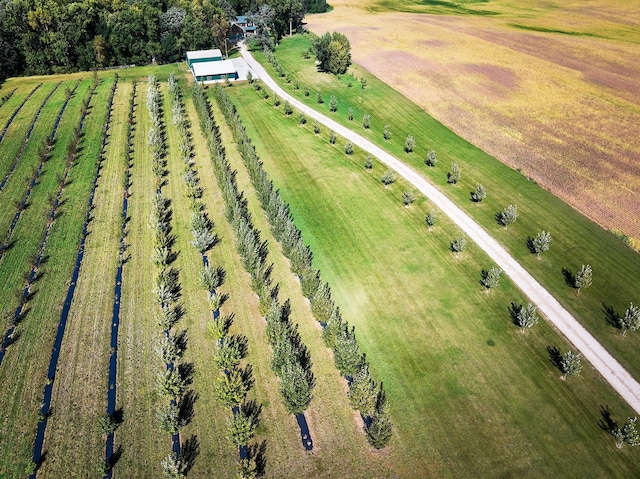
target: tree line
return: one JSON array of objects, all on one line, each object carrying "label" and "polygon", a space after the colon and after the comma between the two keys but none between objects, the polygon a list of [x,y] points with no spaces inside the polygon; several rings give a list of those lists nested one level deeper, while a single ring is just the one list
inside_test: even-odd
[{"label": "tree line", "polygon": [[258,37],[267,42],[277,41],[289,32],[290,24],[295,29],[301,25],[305,13],[326,11],[326,0],[268,0],[259,4],[254,0],[195,0],[191,2],[180,2],[176,0],[135,0],[128,2],[113,2],[106,0],[3,0],[0,4],[0,79],[22,74],[39,74],[62,73],[123,65],[173,62],[183,59],[186,51],[217,47],[224,51],[227,34],[237,15],[252,15],[258,28]]}]

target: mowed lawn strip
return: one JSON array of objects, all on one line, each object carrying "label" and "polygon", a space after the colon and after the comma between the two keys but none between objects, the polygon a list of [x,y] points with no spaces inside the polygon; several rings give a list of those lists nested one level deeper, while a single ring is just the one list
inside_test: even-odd
[{"label": "mowed lawn strip", "polygon": [[[116,120],[126,117],[132,84],[123,82],[118,85],[114,101],[108,144],[96,191],[83,262],[69,315],[53,392],[52,405],[55,412],[49,420],[46,438],[47,459],[40,472],[46,477],[62,477],[69,474],[75,477],[90,477],[104,452],[104,441],[97,429],[97,418],[105,413],[111,315],[113,304],[113,284],[117,259],[124,164],[122,159],[126,145],[126,122]],[[85,124],[85,144],[80,161],[94,161],[98,156],[110,90],[114,79],[104,79],[94,95],[93,109]]]},{"label": "mowed lawn strip", "polygon": [[[51,135],[57,118],[65,100],[64,86],[72,87],[71,83],[61,85],[47,102],[36,124],[20,160],[0,194],[1,201],[7,206],[0,211],[0,232],[6,234],[17,210],[17,204],[22,201],[39,164],[38,151],[42,148],[44,139]],[[20,148],[33,119],[33,117],[21,132],[22,136],[17,147]],[[39,180],[30,194],[35,195],[35,190],[40,189],[41,181]],[[50,90],[48,83],[39,89]],[[31,205],[33,196],[31,196],[27,204]],[[42,175],[49,165],[44,165]],[[14,161],[15,154],[10,158],[10,162]],[[37,111],[40,104],[34,107]]]},{"label": "mowed lawn strip", "polygon": [[[302,341],[309,349],[316,381],[311,404],[305,415],[309,427],[314,449],[312,453],[307,453],[301,445],[299,429],[294,416],[285,412],[280,418],[289,428],[293,427],[295,432],[286,437],[286,448],[274,450],[278,445],[270,446],[268,459],[275,471],[286,471],[287,477],[299,477],[306,475],[313,477],[370,477],[369,467],[376,472],[377,477],[392,476],[381,456],[372,454],[361,429],[362,424],[357,414],[350,408],[346,394],[347,388],[346,381],[341,378],[334,364],[332,355],[321,340],[321,327],[311,314],[308,301],[302,294],[299,280],[290,272],[288,260],[283,256],[279,243],[274,239],[229,130],[215,100],[211,100],[215,117],[219,123],[223,141],[227,148],[227,156],[232,168],[237,170],[238,190],[244,191],[255,226],[262,232],[261,238],[269,243],[269,261],[274,263],[272,279],[281,286],[279,297],[282,303],[288,298],[291,302],[291,320],[298,328]],[[262,335],[260,347],[272,352]],[[260,318],[262,329],[265,321]],[[279,407],[283,406],[278,395]]]},{"label": "mowed lawn strip", "polygon": [[[280,84],[295,97],[356,131],[396,156],[422,174],[452,199],[489,232],[585,326],[636,378],[640,378],[640,350],[630,338],[622,336],[620,330],[610,325],[602,305],[610,306],[622,316],[631,301],[640,303],[640,256],[612,235],[562,201],[523,176],[459,137],[403,96],[357,65],[351,67],[350,74],[342,77],[318,73],[312,57],[306,61],[300,56],[311,44],[310,36],[295,36],[283,40],[277,51],[278,59],[288,73],[300,82],[299,91],[279,78]],[[593,286],[578,295],[566,282],[562,272],[563,268],[575,273],[584,264],[591,265],[594,273]],[[526,247],[527,237],[533,237],[543,230],[552,232],[551,249],[538,259]],[[519,219],[506,230],[496,222],[495,215],[510,204],[518,205]],[[447,174],[453,162],[458,162],[463,178],[454,186],[447,184]],[[469,199],[478,184],[484,185],[488,196],[479,206]],[[433,169],[424,164],[428,150],[437,151],[438,163]],[[416,139],[416,150],[408,155],[404,150],[405,138],[410,134]],[[262,52],[253,52],[273,77],[277,78],[272,66],[265,61]],[[338,98],[338,109],[336,113],[329,112],[330,95]],[[362,117],[365,113],[371,115],[371,129],[362,128]],[[388,123],[392,134],[390,141],[383,140],[383,129]],[[354,108],[354,121],[348,121],[348,107]],[[317,104],[316,91],[321,91],[324,104]],[[367,79],[366,89],[360,89],[359,78]],[[309,86],[310,96],[304,97],[303,84]]]},{"label": "mowed lawn strip", "polygon": [[479,284],[481,270],[493,266],[487,256],[471,243],[458,260],[449,251],[450,242],[461,234],[443,215],[431,233],[424,224],[424,216],[433,206],[422,197],[408,209],[402,208],[402,193],[407,185],[399,181],[386,190],[378,180],[385,169],[378,162],[370,173],[364,169],[364,156],[360,151],[348,158],[344,153],[342,139],[329,146],[326,129],[316,138],[310,126],[299,127],[295,112],[289,119],[246,87],[229,90],[242,116],[243,122],[276,186],[291,205],[296,222],[315,254],[315,261],[347,320],[356,327],[357,337],[372,365],[375,376],[384,382],[397,431],[387,456],[400,477],[434,474],[439,477],[494,477],[516,471],[526,477],[565,475],[611,477],[637,474],[637,451],[630,449],[616,450],[613,439],[598,427],[601,406],[609,405],[615,418],[623,421],[632,410],[587,366],[579,377],[563,381],[549,360],[546,347],[570,348],[544,321],[522,336],[511,323],[507,309],[511,302],[526,302],[506,277],[490,295]]},{"label": "mowed lawn strip", "polygon": [[[26,137],[29,128],[33,121],[38,110],[48,95],[56,87],[56,82],[47,82],[38,88],[22,107],[7,130],[0,144],[0,182],[4,179],[10,168]],[[5,128],[8,117],[3,121],[0,120],[0,132]],[[19,105],[19,102],[8,115],[10,117]],[[64,90],[61,95],[64,99]],[[25,99],[23,97],[20,102]],[[49,99],[48,106],[51,99]]]},{"label": "mowed lawn strip", "polygon": [[150,260],[153,244],[149,223],[152,196],[155,191],[155,176],[152,171],[148,148],[148,135],[150,120],[146,105],[147,91],[146,81],[137,85],[135,115],[133,165],[131,169],[131,183],[129,203],[129,221],[127,243],[130,260],[124,265],[117,377],[118,389],[117,410],[122,410],[123,422],[116,432],[116,448],[122,447],[122,455],[114,468],[114,475],[130,478],[160,477],[161,473],[161,461],[170,451],[171,444],[169,435],[160,431],[156,415],[156,402],[155,382],[157,373],[162,370],[161,362],[153,349],[153,340],[157,337],[159,329],[154,319],[156,308],[153,298],[154,267]]},{"label": "mowed lawn strip", "polygon": [[[28,311],[19,328],[20,335],[16,343],[11,345],[0,368],[0,384],[6,385],[0,391],[0,402],[2,406],[0,447],[3,451],[0,470],[10,475],[22,475],[31,458],[38,414],[54,339],[62,307],[75,261],[82,231],[91,180],[95,166],[95,158],[91,161],[78,162],[71,168],[58,216],[53,225],[45,252],[46,261],[41,264],[39,278],[32,289],[35,293],[27,305]],[[29,268],[28,256],[35,254],[41,242],[46,220],[43,213],[49,206],[37,208],[35,204],[24,213],[36,214],[36,218],[23,218],[16,230],[17,245],[8,251],[0,267],[3,284],[22,285],[21,274]],[[64,168],[66,148],[79,121],[80,104],[89,92],[91,80],[82,83],[64,116],[60,126],[60,135],[53,157],[46,167],[51,168],[57,164]],[[50,168],[49,177],[53,176],[53,182],[42,190],[56,192],[55,176]],[[4,269],[10,268],[11,275]],[[86,146],[83,139],[81,145]]]},{"label": "mowed lawn strip", "polygon": [[[200,453],[190,474],[194,477],[234,477],[236,454],[235,448],[226,440],[226,420],[230,415],[230,411],[216,402],[213,393],[214,382],[218,376],[218,370],[214,363],[215,340],[207,331],[207,326],[212,318],[206,292],[199,284],[199,274],[203,266],[201,255],[191,244],[191,211],[183,177],[185,165],[179,152],[179,134],[172,122],[172,110],[166,82],[161,87],[165,103],[165,113],[164,120],[167,127],[168,161],[168,183],[163,190],[170,199],[173,211],[172,222],[177,239],[173,250],[181,252],[173,266],[179,268],[182,287],[182,296],[187,313],[177,325],[177,331],[187,329],[188,345],[183,361],[194,363],[195,372],[191,388],[199,396],[194,406],[195,414],[191,423],[180,431],[182,444],[195,436],[200,445]],[[187,113],[192,123],[191,128],[195,149],[194,165],[203,184],[203,203],[210,218],[215,224],[215,231],[221,234],[220,227],[225,217],[217,217],[215,198],[217,187],[210,176],[205,180],[200,169],[208,163],[208,153],[197,122],[196,111],[189,109]],[[225,284],[222,288],[232,297],[238,295],[236,291],[228,289]],[[212,265],[218,264],[212,256],[219,246],[208,253]],[[223,241],[229,243],[233,239],[226,235]],[[231,311],[225,307],[227,315]]]}]

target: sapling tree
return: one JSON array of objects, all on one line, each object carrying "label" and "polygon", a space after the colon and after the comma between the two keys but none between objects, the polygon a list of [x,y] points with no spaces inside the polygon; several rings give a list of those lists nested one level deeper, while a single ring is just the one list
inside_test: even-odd
[{"label": "sapling tree", "polygon": [[616,426],[610,431],[616,440],[616,445],[620,450],[624,445],[625,443],[631,446],[636,446],[640,445],[640,435],[637,428],[637,417],[632,418],[628,417],[623,427],[621,428]]},{"label": "sapling tree", "polygon": [[185,471],[186,473],[187,466],[182,460],[176,453],[172,452],[165,457],[161,462],[164,477],[166,477],[169,479],[184,479],[186,476]]},{"label": "sapling tree", "polygon": [[467,242],[466,236],[462,236],[453,240],[450,245],[450,248],[456,258],[459,258],[461,252],[466,248]]},{"label": "sapling tree", "polygon": [[502,273],[502,269],[494,266],[487,271],[486,270],[482,272],[482,276],[481,283],[486,288],[487,294],[492,290],[490,289],[497,287],[499,283],[500,277]]},{"label": "sapling tree", "polygon": [[240,405],[233,413],[232,417],[227,420],[227,426],[226,437],[236,447],[246,446],[253,437],[260,421],[259,417],[261,412],[261,406],[256,405],[255,401],[249,401]]},{"label": "sapling tree", "polygon": [[409,190],[405,190],[403,193],[403,199],[402,199],[404,206],[408,208],[411,204],[415,202],[415,197],[413,192]]},{"label": "sapling tree", "polygon": [[348,155],[352,155],[353,153],[353,144],[349,141],[347,141],[344,147],[345,154]]},{"label": "sapling tree", "polygon": [[365,169],[370,170],[373,168],[373,160],[371,155],[369,154],[366,155],[366,156],[364,165]]},{"label": "sapling tree", "polygon": [[156,416],[159,422],[161,430],[168,433],[173,434],[177,433],[179,429],[185,425],[180,419],[180,409],[176,403],[162,403],[158,408],[156,412]]},{"label": "sapling tree", "polygon": [[517,205],[509,204],[503,211],[499,212],[495,216],[497,222],[506,229],[507,229],[509,225],[515,222],[518,218]]},{"label": "sapling tree", "polygon": [[528,328],[532,328],[539,320],[536,306],[531,303],[529,303],[525,306],[512,303],[510,310],[512,318],[514,324],[521,328],[521,332],[524,333]]},{"label": "sapling tree", "polygon": [[485,188],[480,184],[479,183],[476,187],[475,191],[471,192],[471,197],[472,201],[478,204],[483,200],[486,198],[487,194]]},{"label": "sapling tree", "polygon": [[[221,371],[218,376],[214,384],[213,393],[216,400],[225,407],[234,407],[241,403],[244,399],[250,388],[252,382],[251,374],[247,375],[242,369],[236,368],[227,373]],[[250,371],[248,365],[246,371]]]},{"label": "sapling tree", "polygon": [[434,167],[437,163],[437,155],[435,151],[436,150],[430,150],[427,154],[427,156],[424,161],[426,165],[430,167]]},{"label": "sapling tree", "polygon": [[370,128],[371,122],[371,118],[369,114],[364,114],[363,117],[363,128],[368,129]]},{"label": "sapling tree", "polygon": [[335,341],[334,354],[334,361],[336,366],[344,377],[353,377],[363,365],[364,359],[356,340],[355,332],[355,328],[349,329],[348,324],[344,324],[342,328],[338,333]]},{"label": "sapling tree", "polygon": [[630,305],[627,309],[624,316],[618,318],[618,322],[624,336],[627,331],[634,331],[640,328],[640,309],[631,302]]},{"label": "sapling tree", "polygon": [[580,353],[575,353],[572,351],[566,351],[561,357],[559,362],[559,366],[562,373],[562,379],[564,380],[568,376],[576,376],[580,373],[582,369],[581,360],[580,361],[581,355]]},{"label": "sapling tree", "polygon": [[199,282],[200,286],[209,291],[215,290],[223,284],[225,280],[226,274],[225,270],[221,267],[214,267],[208,264],[200,270],[199,277]]},{"label": "sapling tree", "polygon": [[214,362],[219,369],[227,371],[230,371],[237,367],[240,361],[245,358],[248,350],[247,341],[246,336],[239,334],[233,334],[235,335],[222,337],[216,341],[214,352]]},{"label": "sapling tree", "polygon": [[590,287],[592,283],[592,269],[590,265],[582,265],[581,269],[574,275],[574,286],[579,294],[582,289]]},{"label": "sapling tree", "polygon": [[288,116],[292,114],[293,113],[293,109],[291,105],[288,101],[285,101],[283,108],[284,113]]},{"label": "sapling tree", "polygon": [[536,254],[539,259],[541,253],[549,250],[550,244],[552,238],[550,233],[543,230],[542,232],[537,235],[533,238],[528,238],[528,244],[532,252]]},{"label": "sapling tree", "polygon": [[329,137],[329,143],[331,144],[335,144],[337,139],[335,132],[331,131],[330,130]]},{"label": "sapling tree", "polygon": [[388,124],[384,126],[383,136],[385,140],[389,140],[391,137],[390,124],[389,126]]},{"label": "sapling tree", "polygon": [[302,111],[299,116],[299,121],[300,125],[302,125],[306,124],[307,120],[307,118],[306,116]]},{"label": "sapling tree", "polygon": [[337,99],[335,96],[331,96],[330,99],[329,105],[330,107],[330,111],[332,112],[336,112],[338,103]]},{"label": "sapling tree", "polygon": [[281,371],[281,379],[280,390],[286,409],[293,414],[302,414],[308,407],[312,399],[312,391],[315,385],[315,378],[310,368],[304,367],[298,362],[294,360],[286,362]]},{"label": "sapling tree", "polygon": [[317,120],[314,120],[313,127],[314,134],[316,134],[316,135],[320,133],[320,125]]},{"label": "sapling tree", "polygon": [[450,184],[455,184],[460,180],[461,176],[461,171],[457,162],[454,162],[451,166],[450,170],[447,174],[447,182]]},{"label": "sapling tree", "polygon": [[253,82],[253,76],[251,71],[249,70],[247,73],[246,78],[249,84],[252,84]]},{"label": "sapling tree", "polygon": [[414,151],[416,144],[414,137],[412,135],[408,135],[405,141],[404,148],[405,152],[410,153]]},{"label": "sapling tree", "polygon": [[323,99],[321,92],[318,91],[317,94],[317,102],[318,104],[322,104],[324,100]]},{"label": "sapling tree", "polygon": [[365,362],[355,375],[349,389],[348,394],[349,403],[354,410],[359,411],[364,417],[371,417],[375,410],[376,402],[378,391],[375,381],[371,377],[367,363]]},{"label": "sapling tree", "polygon": [[305,85],[303,88],[303,92],[305,97],[306,97],[310,96],[310,92],[307,86]]},{"label": "sapling tree", "polygon": [[274,107],[278,107],[281,103],[281,101],[280,97],[276,95],[274,98],[274,102],[273,103]]},{"label": "sapling tree", "polygon": [[394,172],[391,170],[386,170],[381,177],[381,182],[387,187],[396,181],[396,177]]},{"label": "sapling tree", "polygon": [[352,121],[354,117],[353,113],[353,109],[351,106],[348,110],[348,120],[351,121]]},{"label": "sapling tree", "polygon": [[437,223],[437,213],[433,210],[432,210],[426,215],[425,220],[425,222],[431,232],[433,226]]}]

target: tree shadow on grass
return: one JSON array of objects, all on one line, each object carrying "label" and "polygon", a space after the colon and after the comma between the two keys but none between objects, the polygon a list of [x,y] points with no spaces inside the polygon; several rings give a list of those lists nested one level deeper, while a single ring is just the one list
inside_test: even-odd
[{"label": "tree shadow on grass", "polygon": [[565,282],[569,287],[574,288],[575,288],[575,279],[574,275],[570,270],[566,268],[562,268],[562,272]]},{"label": "tree shadow on grass", "polygon": [[200,455],[200,445],[198,440],[197,435],[192,435],[182,444],[181,451],[181,455],[182,459],[186,465],[185,474],[189,473],[195,463],[196,458]]},{"label": "tree shadow on grass", "polygon": [[557,347],[547,346],[547,350],[549,354],[549,359],[551,363],[555,367],[559,370],[562,371],[562,355]]},{"label": "tree shadow on grass", "polygon": [[616,421],[611,417],[611,413],[608,405],[600,407],[600,411],[601,417],[599,423],[598,421],[598,426],[605,431],[609,433],[618,429],[619,427]]},{"label": "tree shadow on grass", "polygon": [[534,245],[534,239],[531,237],[527,237],[525,243],[531,254],[537,254],[537,252]]},{"label": "tree shadow on grass", "polygon": [[260,477],[264,476],[267,462],[266,458],[266,454],[267,444],[265,439],[259,444],[253,444],[248,447],[247,453],[247,457],[251,460],[251,459],[255,460],[256,468],[256,475]]},{"label": "tree shadow on grass", "polygon": [[518,317],[521,311],[523,306],[519,305],[514,302],[512,302],[508,308],[512,323],[517,326],[520,326]]},{"label": "tree shadow on grass", "polygon": [[179,418],[181,423],[185,425],[189,424],[192,420],[194,416],[194,406],[197,401],[199,397],[198,393],[194,392],[193,390],[189,390],[182,398],[179,403]]},{"label": "tree shadow on grass", "polygon": [[621,317],[614,309],[613,307],[603,302],[602,305],[602,310],[605,315],[605,319],[606,319],[608,324],[620,330],[620,324],[619,320]]}]

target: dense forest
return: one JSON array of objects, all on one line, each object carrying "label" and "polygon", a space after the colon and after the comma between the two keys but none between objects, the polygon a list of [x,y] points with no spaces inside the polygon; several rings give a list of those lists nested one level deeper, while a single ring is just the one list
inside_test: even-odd
[{"label": "dense forest", "polygon": [[326,0],[77,0],[0,0],[0,79],[22,74],[38,74],[61,73],[122,65],[174,62],[182,58],[185,51],[217,47],[223,49],[230,23],[238,15],[253,15],[258,31],[262,41],[277,41],[288,32],[290,19],[295,28],[301,25],[305,14],[326,11]]}]

